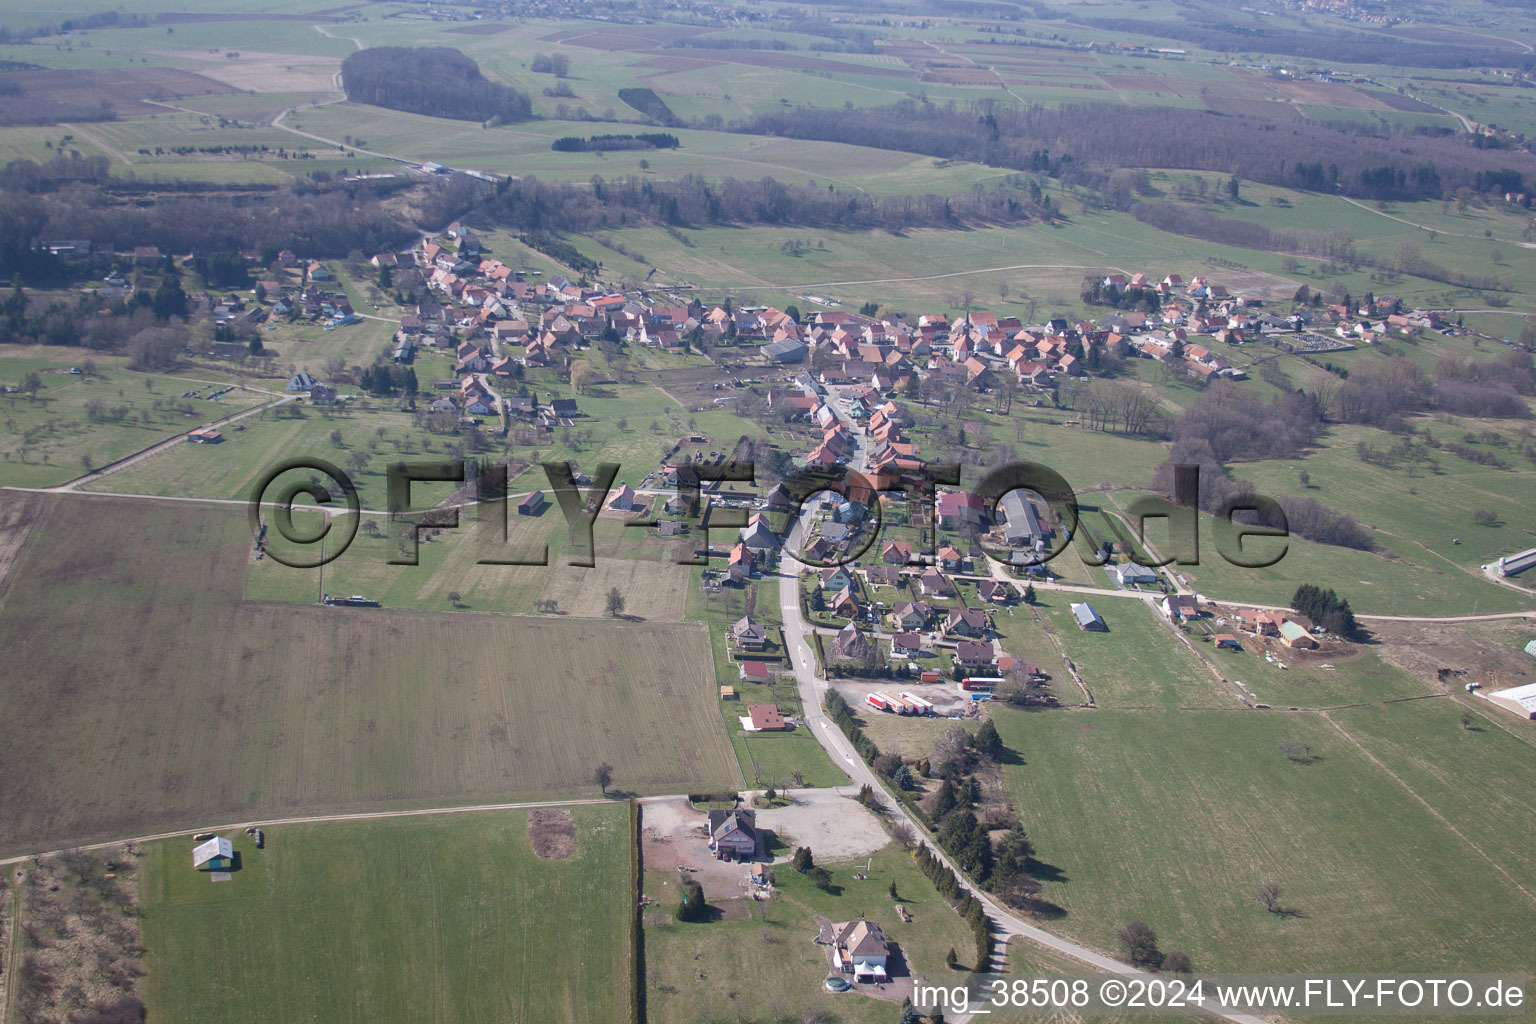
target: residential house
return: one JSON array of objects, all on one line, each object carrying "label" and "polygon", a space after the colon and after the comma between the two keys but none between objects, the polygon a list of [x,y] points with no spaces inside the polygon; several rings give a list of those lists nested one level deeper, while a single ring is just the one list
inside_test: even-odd
[{"label": "residential house", "polygon": [[637,492],[626,483],[622,485],[607,505],[608,509],[614,511],[632,511],[639,507]]},{"label": "residential house", "polygon": [[885,541],[881,549],[881,560],[888,565],[904,565],[910,561],[912,547],[910,543],[899,541]]},{"label": "residential house", "polygon": [[852,660],[862,660],[870,655],[871,647],[867,637],[851,620],[847,625],[840,630],[834,640],[834,651],[837,657]]},{"label": "residential house", "polygon": [[978,586],[977,592],[980,600],[990,603],[1006,605],[1012,603],[1016,595],[1016,591],[1008,584],[989,579],[981,582]]},{"label": "residential house", "polygon": [[969,526],[979,526],[984,520],[984,502],[980,495],[967,492],[953,491],[939,492],[936,504],[936,512],[941,526],[946,529],[958,529]]},{"label": "residential house", "polygon": [[1176,619],[1192,619],[1198,617],[1199,613],[1197,597],[1191,594],[1168,594],[1161,603],[1162,612],[1171,620]]},{"label": "residential house", "polygon": [[731,632],[732,638],[737,647],[746,650],[761,651],[767,647],[767,633],[762,625],[755,622],[748,616],[744,616],[733,624]]},{"label": "residential house", "polygon": [[748,706],[748,710],[751,727],[750,731],[782,731],[787,728],[785,720],[776,705],[772,704]]},{"label": "residential house", "polygon": [[709,847],[720,860],[753,860],[758,854],[760,843],[755,823],[755,811],[749,808],[713,809],[708,814],[709,838]]},{"label": "residential house", "polygon": [[727,572],[732,582],[741,583],[749,579],[751,575],[753,561],[751,552],[744,543],[738,542],[730,551],[728,559]]},{"label": "residential house", "polygon": [[965,639],[957,642],[954,654],[955,663],[965,668],[988,668],[996,663],[996,652],[992,642]]},{"label": "residential house", "polygon": [[971,608],[955,608],[948,611],[944,628],[945,635],[975,637],[984,636],[990,625],[987,614],[984,610]]},{"label": "residential house", "polygon": [[1110,572],[1121,586],[1155,584],[1158,578],[1157,573],[1151,569],[1132,562],[1127,562],[1110,568]]},{"label": "residential house", "polygon": [[900,601],[896,603],[890,614],[891,620],[898,629],[905,631],[912,631],[926,629],[932,617],[932,608],[925,602]]},{"label": "residential house", "polygon": [[835,592],[849,588],[852,583],[852,576],[843,565],[821,569],[818,575],[818,588],[827,591]]},{"label": "residential house", "polygon": [[941,597],[952,596],[955,592],[951,583],[935,568],[930,568],[919,578],[919,589],[924,596],[933,597]]},{"label": "residential house", "polygon": [[961,570],[966,559],[960,551],[952,546],[946,545],[939,549],[937,555],[939,564],[944,570],[953,572]]},{"label": "residential house", "polygon": [[888,980],[887,965],[890,954],[890,944],[877,924],[861,919],[856,922],[844,922],[831,925],[832,964],[835,970],[853,975],[856,982],[884,982]]},{"label": "residential house", "polygon": [[912,658],[922,655],[922,635],[916,632],[901,632],[893,635],[891,641],[891,652],[893,658],[902,657]]},{"label": "residential house", "polygon": [[849,586],[836,593],[827,603],[828,610],[835,616],[851,619],[855,619],[862,615],[863,611],[862,606],[854,590]]}]

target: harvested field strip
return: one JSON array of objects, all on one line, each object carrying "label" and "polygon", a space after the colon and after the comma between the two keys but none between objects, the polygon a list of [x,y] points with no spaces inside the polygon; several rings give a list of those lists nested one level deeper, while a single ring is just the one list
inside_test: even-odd
[{"label": "harvested field strip", "polygon": [[0,627],[12,681],[0,697],[0,855],[223,820],[592,794],[591,771],[602,760],[614,765],[614,788],[641,793],[736,785],[740,772],[719,726],[708,637],[703,626],[560,617],[409,613],[240,601],[250,544],[241,510],[126,500],[58,498],[44,514],[13,573]]}]

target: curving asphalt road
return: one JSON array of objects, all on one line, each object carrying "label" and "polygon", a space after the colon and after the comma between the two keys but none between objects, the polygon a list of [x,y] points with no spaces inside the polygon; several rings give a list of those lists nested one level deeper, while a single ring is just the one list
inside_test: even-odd
[{"label": "curving asphalt road", "polygon": [[[820,710],[829,684],[816,674],[814,657],[806,638],[809,632],[801,614],[799,594],[799,572],[806,567],[787,552],[799,549],[797,540],[808,528],[808,511],[789,529],[780,562],[780,610],[785,636],[807,727],[833,760],[857,785],[868,785],[876,795],[884,814],[892,821],[905,823],[916,835],[929,837],[927,831],[903,806],[890,797],[880,779],[854,750],[846,735]],[[1127,976],[1152,976],[1091,948],[1065,939],[1015,916],[983,892],[971,887],[972,894],[980,900],[992,924],[994,937],[1004,943],[1014,937],[1024,938],[1081,962],[1096,970]],[[848,417],[838,402],[829,402],[835,413],[849,425],[859,445],[854,469],[865,473],[869,453],[862,429]],[[1237,1013],[1226,1014],[1207,1011],[1210,1015],[1242,1024],[1268,1024],[1258,1017]],[[965,875],[936,843],[929,841],[932,852],[961,878]]]}]

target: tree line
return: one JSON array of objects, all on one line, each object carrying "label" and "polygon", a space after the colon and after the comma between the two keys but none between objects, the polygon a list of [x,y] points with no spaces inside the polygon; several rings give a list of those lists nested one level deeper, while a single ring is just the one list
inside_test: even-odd
[{"label": "tree line", "polygon": [[1257,250],[1316,257],[1353,266],[1368,266],[1393,274],[1407,274],[1460,287],[1484,290],[1509,291],[1515,286],[1511,280],[1490,274],[1469,274],[1459,269],[1445,267],[1424,258],[1417,242],[1404,242],[1390,257],[1363,253],[1357,250],[1352,234],[1343,230],[1327,231],[1291,228],[1272,229],[1243,219],[1222,217],[1209,211],[1176,203],[1138,201],[1126,207],[1136,219],[1158,229],[1221,244]]},{"label": "tree line", "polygon": [[476,62],[456,49],[445,47],[373,47],[351,53],[342,63],[342,84],[349,100],[419,114],[454,119],[505,123],[526,120],[533,114],[529,95],[483,77]]},{"label": "tree line", "polygon": [[[417,233],[414,227],[379,203],[381,192],[361,183],[295,184],[275,190],[223,192],[159,198],[149,206],[120,201],[101,185],[81,182],[47,192],[6,191],[0,194],[0,274],[17,263],[38,257],[38,241],[48,238],[87,239],[102,247],[123,251],[145,244],[176,252],[288,248],[315,257],[339,257],[357,249],[366,252],[388,251],[409,245]],[[0,172],[0,182],[27,177],[29,170],[13,171],[14,165]]]},{"label": "tree line", "polygon": [[[1277,121],[1261,118],[1168,107],[1131,107],[1099,103],[1019,106],[986,99],[967,104],[906,100],[884,107],[824,109],[801,108],[763,113],[724,124],[705,119],[693,126],[793,138],[842,142],[1046,174],[1065,183],[1103,189],[1110,173],[1119,168],[1162,168],[1212,171],[1283,187],[1341,193],[1368,199],[1445,198],[1459,191],[1523,191],[1536,166],[1529,154],[1480,149],[1459,136],[1436,137],[1362,122]],[[1296,153],[1327,154],[1327,164],[1297,161]]]},{"label": "tree line", "polygon": [[[488,221],[520,230],[586,233],[643,224],[660,224],[677,228],[732,224],[758,224],[899,230],[912,227],[959,227],[971,224],[1020,223],[1053,216],[1050,207],[1034,202],[1017,181],[952,195],[909,195],[873,196],[863,192],[808,185],[787,184],[768,178],[745,180],[730,178],[715,182],[692,173],[674,181],[653,181],[636,176],[607,180],[595,176],[587,185],[541,181],[531,176],[504,183],[493,194],[475,202],[474,190],[452,185],[454,198]],[[454,207],[451,201],[436,207],[440,213]]]},{"label": "tree line", "polygon": [[677,149],[682,144],[676,135],[659,133],[615,134],[598,135],[585,138],[577,136],[567,136],[556,139],[551,145],[551,150],[566,152],[594,152],[626,150]]}]

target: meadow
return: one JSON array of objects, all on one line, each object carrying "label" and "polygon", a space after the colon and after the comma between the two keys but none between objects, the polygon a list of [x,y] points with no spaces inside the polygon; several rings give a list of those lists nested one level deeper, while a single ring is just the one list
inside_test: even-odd
[{"label": "meadow", "polygon": [[[0,382],[17,389],[30,374],[37,374],[42,385],[34,395],[14,391],[0,396],[0,485],[37,487],[58,485],[180,433],[219,420],[276,398],[272,392],[243,389],[235,376],[193,366],[166,374],[143,374],[127,370],[125,358],[79,349],[47,346],[0,346]],[[178,397],[195,389],[205,396],[232,384],[236,387],[213,402],[204,397]],[[93,373],[70,374],[70,368],[84,369],[89,362]]]},{"label": "meadow", "polygon": [[[1125,920],[1144,919],[1158,931],[1165,947],[1186,950],[1199,971],[1332,970],[1528,969],[1531,953],[1522,938],[1536,922],[1536,901],[1525,882],[1530,870],[1529,751],[1525,742],[1499,730],[1460,728],[1454,702],[1443,699],[1366,707],[1329,713],[1093,711],[1028,715],[1002,708],[993,717],[1005,741],[1025,763],[1005,768],[1009,788],[1043,860],[1061,873],[1045,881],[1045,895],[1067,912],[1052,928],[1103,949],[1115,949],[1114,928]],[[1271,880],[1282,886],[1284,914],[1267,913],[1257,898],[1258,887]],[[1300,764],[1283,755],[1282,748],[1309,750]]]},{"label": "meadow", "polygon": [[146,950],[145,1002],[151,1015],[164,1019],[381,1021],[632,1020],[632,855],[628,805],[572,807],[574,851],[560,860],[538,855],[530,841],[529,811],[267,827],[263,850],[243,833],[232,836],[242,864],[229,883],[210,885],[206,873],[192,870],[189,840],[167,840],[145,846],[142,879],[142,940]]},{"label": "meadow", "polygon": [[[865,874],[866,862],[817,864],[832,870],[832,891],[822,891],[785,864],[775,867],[775,900],[766,904],[748,905],[742,900],[729,900],[723,919],[700,923],[678,922],[671,913],[678,901],[677,874],[646,871],[645,893],[659,905],[646,912],[644,931],[648,1018],[656,1021],[729,1019],[751,1021],[820,1010],[850,1024],[892,1020],[894,1005],[852,993],[832,995],[821,987],[829,971],[826,949],[813,943],[816,915],[838,922],[866,916],[898,943],[913,972],[935,974],[944,971],[944,955],[952,948],[963,954],[973,948],[968,927],[936,892],[906,851],[894,843],[872,856],[865,879],[853,879],[854,872]],[[912,921],[901,921],[887,892],[892,882]]]},{"label": "meadow", "polygon": [[680,623],[311,607],[241,600],[252,543],[242,508],[79,496],[58,497],[40,514],[7,578],[0,622],[14,684],[0,694],[0,770],[13,782],[0,797],[1,848],[8,853],[241,818],[593,795],[592,770],[602,760],[614,766],[614,787],[642,794],[737,785],[741,773],[718,724],[708,640],[703,627]]}]

